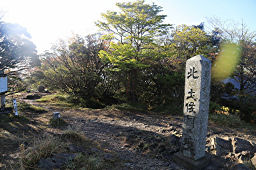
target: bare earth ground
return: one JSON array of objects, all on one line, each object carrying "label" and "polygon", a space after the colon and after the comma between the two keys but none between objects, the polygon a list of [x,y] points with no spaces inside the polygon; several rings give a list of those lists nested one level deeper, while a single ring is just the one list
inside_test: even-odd
[{"label": "bare earth ground", "polygon": [[[162,138],[169,139],[167,138],[174,135],[178,137],[182,136],[182,116],[161,115],[152,113],[142,113],[126,111],[122,111],[117,109],[79,109],[65,108],[51,105],[48,103],[40,103],[33,100],[18,99],[28,103],[46,108],[49,111],[45,113],[29,115],[32,121],[33,122],[25,126],[13,126],[12,130],[0,127],[1,133],[13,133],[8,135],[10,138],[4,138],[4,135],[0,136],[1,147],[0,152],[0,168],[6,169],[6,167],[16,169],[19,157],[19,144],[22,143],[30,138],[37,137],[45,133],[58,134],[62,134],[62,129],[49,127],[49,122],[53,112],[60,112],[63,119],[70,125],[77,128],[84,133],[86,137],[98,142],[104,149],[114,151],[120,159],[125,162],[122,167],[116,167],[116,169],[139,169],[151,170],[184,169],[174,163],[172,159],[172,155],[176,148],[169,148],[162,144]],[[225,136],[235,136],[254,141],[256,141],[256,133],[249,133],[241,129],[239,130],[220,127],[210,122],[208,132],[208,139],[216,135],[220,137]],[[234,164],[225,160],[218,159],[213,157],[212,162],[207,169],[226,169],[224,164]],[[27,139],[22,139],[22,133],[15,134],[18,128],[21,128]],[[10,141],[12,140],[20,140],[20,143]],[[150,144],[151,148],[148,148],[147,144]],[[165,152],[166,150],[170,150],[170,152]],[[20,137],[15,137],[15,135]]]}]

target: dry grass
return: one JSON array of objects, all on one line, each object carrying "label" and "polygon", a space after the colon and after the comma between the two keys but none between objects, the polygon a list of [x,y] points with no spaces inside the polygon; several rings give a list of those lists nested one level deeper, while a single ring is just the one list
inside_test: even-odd
[{"label": "dry grass", "polygon": [[[72,127],[70,126],[59,135],[52,136],[48,134],[41,138],[36,139],[31,147],[25,149],[24,145],[20,145],[21,154],[20,165],[21,169],[37,169],[39,161],[53,156],[54,154],[61,153],[75,153],[69,149],[69,145],[75,146],[81,150],[79,151],[75,151],[76,155],[74,159],[69,161],[64,165],[63,164],[63,169],[85,169],[89,170],[110,169],[115,169],[120,162],[117,157],[113,156],[113,160],[105,160],[104,156],[106,153],[103,148],[101,148],[99,144],[89,139],[83,134],[81,132],[81,128],[79,131],[79,127]],[[109,154],[114,155],[113,153]]]},{"label": "dry grass", "polygon": [[21,169],[36,169],[39,161],[44,158],[46,158],[50,156],[54,153],[55,153],[59,152],[63,150],[65,146],[61,141],[61,140],[55,137],[50,136],[46,136],[43,138],[39,138],[35,140],[33,146],[26,149],[25,150],[24,145],[20,145],[21,154],[21,158],[20,163]]}]

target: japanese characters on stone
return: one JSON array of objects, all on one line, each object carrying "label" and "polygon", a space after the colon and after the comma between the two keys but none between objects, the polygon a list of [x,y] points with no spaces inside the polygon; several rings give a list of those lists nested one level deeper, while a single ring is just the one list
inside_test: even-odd
[{"label": "japanese characters on stone", "polygon": [[[196,114],[196,107],[198,99],[198,97],[194,88],[194,87],[189,86],[191,87],[187,90],[186,89],[185,100],[185,108],[184,112],[188,114],[188,115],[192,115]],[[197,81],[197,80],[199,77],[197,69],[195,66],[191,66],[187,72],[186,80],[187,79],[186,81]],[[195,84],[197,83],[192,83]]]}]

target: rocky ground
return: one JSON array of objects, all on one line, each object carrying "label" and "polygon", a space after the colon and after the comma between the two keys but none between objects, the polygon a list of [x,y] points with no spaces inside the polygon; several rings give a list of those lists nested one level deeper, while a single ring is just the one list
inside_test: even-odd
[{"label": "rocky ground", "polygon": [[[179,116],[167,115],[161,115],[153,113],[146,113],[134,112],[116,109],[83,109],[65,108],[58,106],[51,105],[50,103],[42,103],[29,99],[19,99],[28,103],[45,108],[47,112],[34,115],[30,115],[34,122],[23,129],[23,131],[30,132],[36,136],[41,135],[37,132],[42,132],[52,134],[61,134],[64,128],[56,128],[50,127],[48,123],[52,116],[52,112],[60,112],[62,119],[66,121],[69,127],[77,129],[90,139],[99,143],[101,147],[114,153],[114,154],[122,164],[118,164],[114,169],[143,169],[147,170],[183,169],[182,166],[175,164],[173,160],[173,154],[179,151],[179,140],[182,134],[182,128],[183,118]],[[210,121],[207,138],[207,151],[211,158],[211,162],[206,169],[253,169],[253,163],[256,164],[256,132],[248,132],[241,130],[217,126]],[[4,169],[17,163],[20,155],[18,143],[10,146],[8,144],[0,149],[1,154],[0,167]],[[106,154],[103,159],[112,159],[111,155]],[[9,130],[0,126],[2,133]],[[4,139],[2,134],[0,141]],[[15,131],[15,126],[11,133]],[[49,165],[40,165],[44,167]]]}]

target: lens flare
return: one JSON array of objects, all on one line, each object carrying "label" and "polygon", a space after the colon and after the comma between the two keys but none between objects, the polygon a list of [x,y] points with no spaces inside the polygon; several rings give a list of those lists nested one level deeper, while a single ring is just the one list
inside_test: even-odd
[{"label": "lens flare", "polygon": [[212,68],[212,76],[214,80],[221,81],[231,76],[231,74],[235,71],[236,67],[240,60],[241,54],[241,49],[239,45],[232,43],[226,43],[222,45],[220,54],[218,55],[216,60]]}]

